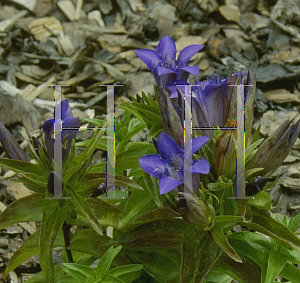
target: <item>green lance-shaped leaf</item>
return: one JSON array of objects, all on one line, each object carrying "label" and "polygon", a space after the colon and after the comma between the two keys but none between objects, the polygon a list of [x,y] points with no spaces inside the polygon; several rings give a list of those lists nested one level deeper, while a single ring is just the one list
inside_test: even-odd
[{"label": "green lance-shaped leaf", "polygon": [[45,199],[44,197],[38,194],[33,194],[15,201],[6,208],[0,215],[0,229],[21,222],[37,221],[41,221],[42,217],[43,206]]},{"label": "green lance-shaped leaf", "polygon": [[126,282],[114,276],[107,274],[103,280],[100,281],[103,283],[112,283],[110,282],[119,283],[126,283]]},{"label": "green lance-shaped leaf", "polygon": [[74,159],[75,164],[77,164],[81,162],[83,162],[91,157],[96,147],[103,135],[105,131],[105,123],[102,124],[102,129],[96,131],[89,143],[85,150]]},{"label": "green lance-shaped leaf", "polygon": [[130,196],[127,201],[123,210],[122,217],[119,222],[119,224],[118,228],[120,229],[124,227],[134,218],[147,211],[153,209],[157,207],[150,194],[146,191],[139,191],[135,190]]},{"label": "green lance-shaped leaf", "polygon": [[230,244],[229,245],[228,239],[224,233],[225,231],[223,230],[228,230],[243,219],[242,217],[238,216],[223,215],[221,216],[216,216],[215,219],[215,224],[214,228],[211,232],[213,237],[218,244],[229,257],[238,262],[242,262],[240,257]]},{"label": "green lance-shaped leaf", "polygon": [[[9,260],[9,261],[6,268],[4,276],[6,276],[9,272],[13,270],[17,267],[23,262],[32,256],[33,256],[39,253],[39,245],[40,233],[40,229],[39,229],[28,238],[22,245],[13,255]],[[64,245],[63,233],[60,231],[55,242],[55,247],[63,247]]]},{"label": "green lance-shaped leaf", "polygon": [[300,277],[300,269],[296,267],[292,264],[290,263],[286,263],[285,267],[282,269],[279,275],[292,282],[298,282]]},{"label": "green lance-shaped leaf", "polygon": [[176,250],[153,249],[142,249],[126,248],[124,247],[123,249],[126,255],[132,262],[136,262],[144,265],[144,269],[148,274],[154,278],[154,279],[149,282],[159,282],[164,283],[172,272],[180,268],[181,255],[180,251]]},{"label": "green lance-shaped leaf", "polygon": [[120,244],[125,247],[130,246],[130,247],[139,248],[143,247],[146,248],[157,248],[172,249],[176,249],[180,250],[182,238],[188,224],[180,219],[176,218],[171,219],[159,219],[154,221],[142,223],[131,228],[124,233],[119,236],[114,237],[111,241],[112,244]]},{"label": "green lance-shaped leaf", "polygon": [[126,265],[115,267],[117,268],[111,269],[107,274],[118,278],[126,282],[131,282],[135,279],[139,277],[141,274],[141,270],[143,269],[143,265],[141,264],[128,264],[130,265]]},{"label": "green lance-shaped leaf", "polygon": [[146,172],[144,172],[143,177],[146,187],[146,188],[152,197],[158,207],[162,207],[163,205],[163,199],[159,192],[159,188],[157,186],[156,179],[155,179]]},{"label": "green lance-shaped leaf", "polygon": [[67,213],[67,209],[63,206],[61,201],[57,202],[54,200],[49,200],[48,205],[44,208],[43,212],[43,216],[40,233],[40,264],[43,272],[48,283],[55,283],[54,278],[54,267],[52,253],[53,247],[59,231],[65,219]]},{"label": "green lance-shaped leaf", "polygon": [[175,211],[168,207],[159,207],[148,211],[147,211],[134,219],[131,223],[133,225],[144,223],[160,219],[171,219],[180,217],[179,213],[175,212]]},{"label": "green lance-shaped leaf", "polygon": [[111,244],[110,240],[112,239],[104,234],[102,237],[99,237],[99,234],[92,229],[85,229],[77,231],[72,237],[71,240],[71,245],[67,248],[73,251],[77,251],[83,253],[92,255],[100,259]]},{"label": "green lance-shaped leaf", "polygon": [[195,226],[190,226],[186,230],[182,244],[182,250],[181,273],[181,283],[201,283],[205,278],[207,274],[219,257],[222,252],[222,250],[216,242],[209,231],[205,231]]},{"label": "green lance-shaped leaf", "polygon": [[15,160],[11,159],[0,158],[0,166],[2,166],[17,173],[36,173],[40,174],[42,173],[40,169],[39,165],[24,161],[19,160]]},{"label": "green lance-shaped leaf", "polygon": [[267,259],[264,263],[262,267],[262,278],[264,278],[264,283],[273,283],[276,279],[281,270],[283,269],[286,264],[287,260],[288,260],[287,255],[285,252],[281,252],[273,248],[272,250],[271,248],[269,255]]},{"label": "green lance-shaped leaf", "polygon": [[243,223],[245,222],[240,223],[240,224],[255,230],[266,235],[274,238],[288,245],[293,248],[300,253],[300,240],[291,230],[268,215],[264,212],[254,207],[252,207],[253,218],[251,223]]},{"label": "green lance-shaped leaf", "polygon": [[63,175],[63,183],[66,184],[70,181],[72,182],[73,181],[73,177],[75,177],[78,172],[82,168],[85,163],[83,162],[80,163],[73,167],[69,169],[65,170],[64,174]]},{"label": "green lance-shaped leaf", "polygon": [[46,176],[42,176],[34,173],[24,173],[18,175],[18,179],[28,188],[33,191],[43,194],[44,193],[47,186],[47,180]]},{"label": "green lance-shaped leaf", "polygon": [[118,227],[119,220],[121,216],[122,211],[116,206],[107,202],[106,200],[100,199],[94,198],[96,199],[91,199],[87,200],[87,203],[95,214],[100,224],[106,226]]},{"label": "green lance-shaped leaf", "polygon": [[116,248],[110,247],[104,255],[100,260],[96,268],[95,272],[97,279],[101,279],[102,280],[108,272],[112,263],[113,260],[120,251],[122,247],[123,246],[119,246]]},{"label": "green lance-shaped leaf", "polygon": [[[92,187],[98,186],[103,183],[106,183],[107,178],[113,178],[113,174],[99,173],[88,173],[84,176],[83,181],[84,181],[83,185],[85,189],[94,188]],[[117,186],[126,186],[132,188],[136,190],[143,190],[136,182],[127,177],[120,175],[115,174],[114,177],[116,187]]]},{"label": "green lance-shaped leaf", "polygon": [[77,282],[86,282],[88,278],[89,278],[95,274],[95,270],[92,268],[88,266],[75,263],[63,263],[62,268],[63,270],[77,280]]},{"label": "green lance-shaped leaf", "polygon": [[82,212],[84,215],[89,221],[91,225],[99,235],[103,236],[103,232],[100,224],[96,216],[89,205],[87,203],[77,192],[69,190],[70,189],[65,189],[71,197],[71,198],[78,210]]},{"label": "green lance-shaped leaf", "polygon": [[247,204],[255,207],[262,210],[267,210],[271,208],[271,198],[269,194],[267,192],[263,191],[259,191],[254,197],[254,199],[250,199],[245,203]]},{"label": "green lance-shaped leaf", "polygon": [[216,265],[218,269],[222,271],[223,273],[227,274],[235,279],[240,283],[261,283],[261,276],[260,271],[255,264],[245,257],[241,256],[242,262],[238,262],[229,257],[224,253],[219,257],[218,262]]}]

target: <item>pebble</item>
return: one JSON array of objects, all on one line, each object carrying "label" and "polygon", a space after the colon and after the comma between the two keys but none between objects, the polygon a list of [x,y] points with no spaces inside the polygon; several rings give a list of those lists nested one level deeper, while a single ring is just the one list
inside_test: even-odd
[{"label": "pebble", "polygon": [[224,18],[228,21],[232,21],[238,23],[239,23],[241,15],[239,8],[240,7],[238,7],[234,5],[224,5],[219,7],[219,11]]}]

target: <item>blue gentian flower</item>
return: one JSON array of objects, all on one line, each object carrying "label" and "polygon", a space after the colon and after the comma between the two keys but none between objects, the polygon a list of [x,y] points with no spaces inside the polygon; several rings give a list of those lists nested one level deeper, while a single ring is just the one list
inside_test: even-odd
[{"label": "blue gentian flower", "polygon": [[177,59],[176,58],[176,54],[177,52],[175,43],[173,39],[167,35],[161,39],[155,51],[150,49],[144,49],[134,50],[139,57],[147,66],[151,70],[154,75],[157,85],[159,89],[161,88],[165,89],[166,83],[173,80],[187,80],[190,74],[197,75],[199,71],[199,66],[188,66],[187,63],[198,51],[204,47],[204,45],[193,44],[186,47],[181,51]]},{"label": "blue gentian flower", "polygon": [[[231,101],[237,97],[233,95],[237,88],[229,85],[243,85],[243,77],[244,73],[236,74],[232,71],[227,79],[221,80],[220,77],[215,78],[213,75],[209,80],[200,82],[197,80],[192,88],[192,96],[194,102],[192,108],[193,118],[196,127],[224,127],[228,120],[232,120],[236,119],[236,101]],[[251,87],[246,86],[244,94],[245,110],[246,129],[252,127],[255,92],[255,85],[256,81],[255,76],[251,74],[249,69],[246,85],[254,85]],[[213,130],[202,130],[202,134],[211,138],[213,135]]]},{"label": "blue gentian flower", "polygon": [[18,160],[30,162],[29,158],[28,157],[14,138],[12,134],[8,131],[2,122],[0,120],[0,140],[3,148],[6,153],[8,158]]},{"label": "blue gentian flower", "polygon": [[[159,137],[157,143],[158,155],[152,154],[147,155],[139,158],[139,163],[141,167],[144,171],[148,173],[155,178],[159,178],[159,184],[160,194],[164,194],[169,192],[179,186],[179,185],[184,183],[184,148],[179,148],[174,140],[169,136],[166,133],[162,132]],[[200,161],[194,160],[192,166],[188,168],[187,172],[202,174],[208,174],[210,167],[208,162],[204,157]],[[195,153],[199,149],[206,143],[209,141],[209,138],[203,136],[192,139],[192,150],[191,154]]]},{"label": "blue gentian flower", "polygon": [[[62,130],[61,139],[63,145],[62,156],[62,160],[65,160],[70,149],[72,140],[76,135],[78,131],[80,126],[80,122],[78,117],[74,117],[70,108],[68,99],[61,101],[61,111],[62,129],[67,128],[75,128],[73,129],[68,129]],[[42,126],[42,128],[45,134],[45,142],[49,157],[50,161],[54,158],[54,139],[52,136],[54,135],[55,119],[56,118],[51,118],[46,121]],[[53,116],[55,117],[55,112]]]}]

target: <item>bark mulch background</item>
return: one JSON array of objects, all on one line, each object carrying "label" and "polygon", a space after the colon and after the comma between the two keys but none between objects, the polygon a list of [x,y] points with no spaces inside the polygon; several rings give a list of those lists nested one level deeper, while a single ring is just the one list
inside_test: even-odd
[{"label": "bark mulch background", "polygon": [[[141,0],[60,0],[2,0],[0,6],[0,119],[21,144],[25,148],[31,136],[40,137],[40,127],[46,119],[52,117],[54,92],[53,87],[46,87],[45,84],[69,84],[71,87],[63,87],[63,99],[69,98],[74,116],[90,118],[100,118],[106,111],[106,91],[98,84],[120,84],[124,86],[116,88],[115,106],[144,91],[153,93],[154,80],[152,74],[146,70],[143,62],[136,55],[133,49],[146,48],[154,49],[162,37],[168,34],[175,40],[179,51],[189,44],[204,44],[205,48],[193,57],[190,65],[198,65],[200,69],[198,78],[202,80],[213,74],[220,74],[222,79],[228,76],[232,68],[237,72],[251,70],[255,72],[257,77],[257,92],[254,129],[262,122],[261,135],[266,138],[285,118],[299,116],[300,88],[300,2],[296,0],[173,0],[166,1]],[[300,140],[298,139],[292,151],[283,164],[272,176],[280,176],[278,184],[270,191],[275,213],[293,216],[300,211]],[[0,231],[0,271],[3,271],[9,258],[37,228],[35,223],[23,223],[14,225]],[[22,184],[11,181],[12,173],[0,167],[0,212],[13,201],[31,193]],[[25,262],[5,279],[0,273],[0,282],[23,282],[39,270],[38,254]],[[83,131],[78,134],[77,142],[90,136],[89,131]],[[57,250],[57,263],[61,259]],[[5,156],[0,147],[0,156]],[[101,161],[101,153],[96,157]],[[81,126],[86,123],[82,119]]]}]

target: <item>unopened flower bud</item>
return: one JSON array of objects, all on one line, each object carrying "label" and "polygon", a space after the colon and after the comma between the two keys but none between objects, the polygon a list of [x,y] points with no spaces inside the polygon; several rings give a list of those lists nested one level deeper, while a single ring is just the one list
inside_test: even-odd
[{"label": "unopened flower bud", "polygon": [[269,175],[277,169],[283,162],[289,153],[293,146],[299,134],[300,126],[300,120],[294,123],[294,119],[284,121],[275,132],[270,135],[267,139],[263,141],[257,150],[252,159],[249,166],[249,169],[256,168],[264,168],[264,170],[259,172],[260,175],[263,176]]},{"label": "unopened flower bud", "polygon": [[179,198],[177,200],[177,207],[179,208],[179,212],[183,219],[190,223],[190,224],[195,225],[199,227],[204,230],[210,230],[212,229],[214,225],[214,221],[213,219],[214,215],[214,211],[211,211],[211,206],[209,207],[200,199],[197,197],[187,193],[183,193],[181,192],[177,194],[179,194]]},{"label": "unopened flower bud", "polygon": [[[221,175],[225,175],[227,178],[231,179],[236,172],[236,168],[237,146],[236,142],[237,140],[237,130],[223,130],[219,135],[216,141],[213,156],[213,171],[216,178]],[[237,122],[235,119],[232,123],[229,119],[228,123],[224,126],[232,128],[237,127]]]},{"label": "unopened flower bud", "polygon": [[0,120],[0,140],[3,148],[6,153],[8,158],[18,160],[30,162],[29,158],[20,146],[13,136],[6,128],[2,122]]}]

